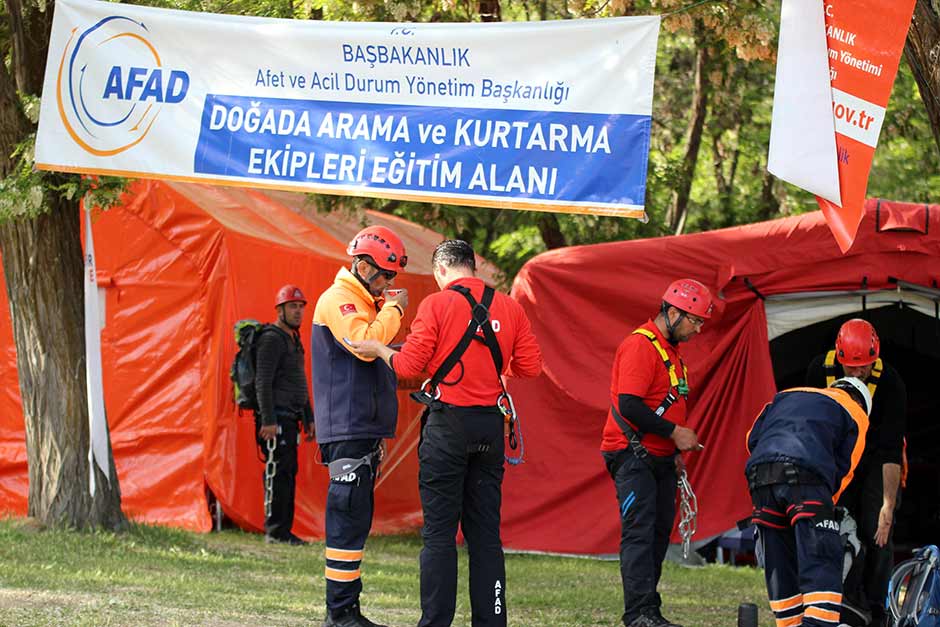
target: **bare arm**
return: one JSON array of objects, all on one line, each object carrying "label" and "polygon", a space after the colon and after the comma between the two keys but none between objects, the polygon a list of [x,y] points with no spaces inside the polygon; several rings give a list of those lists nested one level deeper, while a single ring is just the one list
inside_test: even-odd
[{"label": "bare arm", "polygon": [[897,496],[900,484],[901,465],[892,463],[887,463],[882,465],[883,485],[883,504],[879,514],[878,526],[874,538],[877,546],[884,547],[887,543],[893,520]]}]

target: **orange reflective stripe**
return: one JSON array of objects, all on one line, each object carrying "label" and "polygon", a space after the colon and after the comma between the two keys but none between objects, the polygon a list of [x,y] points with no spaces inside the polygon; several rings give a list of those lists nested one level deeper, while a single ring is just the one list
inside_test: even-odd
[{"label": "orange reflective stripe", "polygon": [[360,578],[360,569],[357,569],[350,571],[332,568],[328,566],[325,569],[325,575],[326,579],[334,581],[347,582],[355,581]]},{"label": "orange reflective stripe", "polygon": [[803,597],[801,594],[797,594],[788,598],[779,600],[770,600],[770,607],[775,612],[783,612],[799,606],[803,604]]},{"label": "orange reflective stripe", "polygon": [[805,611],[804,616],[808,618],[814,618],[818,620],[822,620],[827,622],[838,623],[840,619],[840,613],[837,611],[829,610],[817,607],[809,606]]},{"label": "orange reflective stripe", "polygon": [[335,548],[325,547],[325,558],[330,560],[352,562],[362,560],[364,552],[362,549],[358,550],[334,549]]},{"label": "orange reflective stripe", "polygon": [[907,445],[906,437],[903,438],[902,457],[901,487],[903,488],[907,486],[908,471],[909,469],[908,464],[907,451],[906,453]]},{"label": "orange reflective stripe", "polygon": [[842,600],[842,594],[833,592],[814,592],[804,594],[803,597],[804,604],[809,605],[823,603],[841,604]]},{"label": "orange reflective stripe", "polygon": [[776,623],[776,627],[795,627],[799,626],[802,622],[802,614],[786,618],[779,618],[775,619]]}]

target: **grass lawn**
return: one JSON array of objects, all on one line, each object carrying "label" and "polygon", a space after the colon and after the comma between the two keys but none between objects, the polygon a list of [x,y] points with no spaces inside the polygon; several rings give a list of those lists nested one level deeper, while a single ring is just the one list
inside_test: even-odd
[{"label": "grass lawn", "polygon": [[[264,544],[261,536],[232,531],[204,535],[157,527],[137,526],[122,534],[38,530],[21,519],[0,519],[0,626],[81,625],[96,626],[117,625],[270,626],[321,625],[324,613],[323,544],[299,547]],[[510,626],[618,626],[622,603],[618,564],[613,561],[529,555],[507,555],[507,601]],[[666,563],[660,589],[665,599],[664,614],[688,627],[735,627],[738,603],[751,602],[758,604],[762,626],[773,626],[759,570],[716,565],[689,570]],[[362,598],[365,615],[397,627],[416,625],[419,615],[418,557],[421,541],[416,536],[370,537],[363,566],[365,592]],[[459,596],[455,625],[469,625],[466,555],[461,550]]]}]

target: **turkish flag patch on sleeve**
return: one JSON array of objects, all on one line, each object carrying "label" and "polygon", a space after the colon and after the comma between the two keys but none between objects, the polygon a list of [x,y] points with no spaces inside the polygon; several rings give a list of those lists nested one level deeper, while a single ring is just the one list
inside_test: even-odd
[{"label": "turkish flag patch on sleeve", "polygon": [[354,304],[348,303],[339,306],[341,315],[345,316],[351,314],[356,314],[357,310]]}]

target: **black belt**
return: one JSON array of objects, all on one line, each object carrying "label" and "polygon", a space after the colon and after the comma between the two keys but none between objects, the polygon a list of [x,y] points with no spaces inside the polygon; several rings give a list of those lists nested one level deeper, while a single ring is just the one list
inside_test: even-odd
[{"label": "black belt", "polygon": [[815,472],[789,462],[771,462],[757,464],[748,469],[746,474],[750,490],[751,489],[774,484],[806,485],[816,485],[825,484],[822,478]]}]

